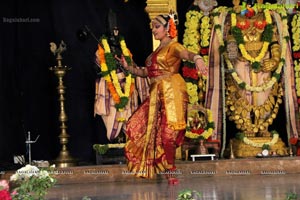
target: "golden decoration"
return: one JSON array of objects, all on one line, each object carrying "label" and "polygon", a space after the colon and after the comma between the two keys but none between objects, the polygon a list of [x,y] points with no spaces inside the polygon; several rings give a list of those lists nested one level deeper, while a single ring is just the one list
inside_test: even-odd
[{"label": "golden decoration", "polygon": [[[251,105],[246,99],[242,97],[236,89],[232,89],[233,87],[231,85],[227,91],[226,105],[227,107],[227,115],[229,116],[229,120],[234,121],[238,129],[244,131],[245,135],[251,137],[256,137],[258,132],[267,132],[268,126],[272,124],[274,119],[277,117],[279,106],[282,102],[283,91],[281,83],[276,83],[269,96],[267,100],[263,104],[259,106]],[[253,121],[250,116],[252,112],[255,116],[255,120]],[[267,117],[265,116],[267,113],[271,113]],[[277,98],[275,103],[275,95]]]}]

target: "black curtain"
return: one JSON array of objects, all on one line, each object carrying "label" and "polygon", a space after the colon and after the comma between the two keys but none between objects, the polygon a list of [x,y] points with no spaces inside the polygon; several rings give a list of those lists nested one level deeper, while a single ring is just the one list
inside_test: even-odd
[{"label": "black curtain", "polygon": [[145,11],[146,1],[138,0],[132,0],[127,3],[121,0],[85,0],[65,1],[51,0],[42,2],[33,0],[25,1],[14,0],[0,4],[1,14],[0,32],[1,36],[0,79],[0,166],[13,162],[13,155],[27,154],[25,141],[29,131],[33,140],[39,135],[38,143],[32,144],[32,160],[51,160],[56,158],[60,150],[60,146],[58,136],[60,132],[58,119],[59,111],[59,104],[57,91],[58,81],[53,72],[48,68],[57,65],[55,58],[51,52],[49,43],[54,42],[58,45],[62,39],[67,44],[67,51],[63,53],[63,64],[72,68],[63,79],[66,87],[66,95],[65,107],[68,118],[67,125],[67,132],[71,136],[68,147],[72,155],[82,162],[93,162],[94,158],[92,145],[96,143],[107,143],[105,129],[100,117],[94,117],[93,108],[95,90],[94,85],[97,75],[94,62],[94,55],[97,48],[97,42],[93,37],[89,37],[84,41],[79,39],[77,33],[83,26],[87,25],[97,38],[107,33],[107,14],[110,9],[116,13],[118,26],[120,30],[120,34],[124,36],[127,44],[133,55],[135,61],[142,66],[146,57],[152,50],[152,38],[149,23],[148,15]]}]

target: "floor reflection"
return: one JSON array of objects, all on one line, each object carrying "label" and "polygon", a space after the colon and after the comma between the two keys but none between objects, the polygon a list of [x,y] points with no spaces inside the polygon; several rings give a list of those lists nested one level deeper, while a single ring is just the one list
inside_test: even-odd
[{"label": "floor reflection", "polygon": [[180,184],[175,186],[169,186],[166,181],[154,182],[156,181],[146,182],[122,182],[106,183],[80,184],[58,185],[51,189],[48,194],[46,199],[52,200],[56,199],[69,200],[81,200],[85,197],[88,197],[93,200],[103,199],[108,200],[175,200],[179,192],[186,189],[196,190],[202,194],[201,200],[285,200],[289,193],[297,193],[300,198],[300,174],[288,174],[284,175],[255,175],[215,177],[217,176],[185,179],[180,179]]}]

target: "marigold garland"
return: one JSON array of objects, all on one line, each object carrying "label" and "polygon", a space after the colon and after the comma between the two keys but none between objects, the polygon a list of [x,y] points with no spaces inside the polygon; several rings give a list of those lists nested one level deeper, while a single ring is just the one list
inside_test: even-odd
[{"label": "marigold garland", "polygon": [[211,28],[210,20],[209,16],[204,16],[201,18],[200,33],[200,43],[201,49],[209,46],[210,40],[209,42],[210,38]]},{"label": "marigold garland", "polygon": [[[116,107],[118,111],[122,111],[122,109],[126,106],[133,91],[134,87],[134,79],[131,75],[130,73],[126,74],[125,85],[123,90],[118,79],[116,71],[117,67],[115,58],[111,52],[107,39],[104,35],[101,39],[101,42],[102,46],[99,44],[98,46],[97,57],[100,63],[101,71],[102,74],[107,83],[107,86],[110,93],[115,103],[115,107]],[[130,64],[132,61],[130,52],[126,45],[125,41],[123,37],[120,37],[120,46],[123,54],[127,62]]]},{"label": "marigold garland", "polygon": [[[191,10],[186,13],[186,19],[185,26],[186,28],[183,37],[183,45],[190,51],[196,54],[199,54],[201,48],[199,43],[200,37],[200,35],[198,30],[200,27],[199,22],[201,18],[204,14],[199,11],[195,10]],[[198,87],[197,83],[199,78],[197,73],[195,73],[195,67],[194,63],[186,61],[184,62],[183,73],[183,77],[185,80],[187,84],[187,91],[189,98],[189,103],[193,104],[198,102],[199,101],[198,94]]]},{"label": "marigold garland", "polygon": [[[229,70],[230,72],[231,70],[231,75],[236,82],[239,86],[240,88],[245,89],[248,91],[257,92],[261,92],[272,87],[276,83],[277,83],[280,77],[281,72],[285,63],[286,52],[287,48],[287,42],[286,38],[288,37],[288,32],[287,17],[286,19],[287,13],[283,11],[280,11],[283,23],[283,36],[284,40],[282,40],[281,49],[281,57],[280,62],[277,67],[277,68],[273,74],[271,79],[265,83],[261,85],[257,86],[252,86],[247,84],[239,78],[232,64],[226,55],[225,56],[225,61]],[[268,13],[266,18],[268,19],[270,18]],[[232,22],[234,23],[232,24],[236,24],[236,20]],[[264,48],[268,49],[268,45]],[[235,19],[234,15],[230,15],[234,17]],[[261,53],[264,51],[263,49]],[[270,11],[266,12],[269,13],[269,12]],[[265,22],[268,23],[270,22]],[[267,37],[270,38],[272,37]],[[244,41],[239,41],[242,42]],[[268,43],[263,43],[266,44]]]},{"label": "marigold garland", "polygon": [[231,15],[232,28],[231,29],[232,34],[237,42],[238,46],[243,57],[252,63],[252,67],[259,72],[260,68],[260,63],[263,58],[268,50],[269,45],[272,41],[273,30],[272,27],[272,18],[269,10],[265,8],[264,13],[266,23],[265,28],[265,29],[262,36],[263,44],[263,46],[259,54],[254,58],[248,53],[245,46],[245,42],[243,37],[241,29],[238,26],[237,22],[236,13],[232,12]]},{"label": "marigold garland", "polygon": [[254,147],[259,147],[261,148],[266,145],[271,146],[277,143],[279,138],[279,136],[278,132],[274,131],[272,131],[273,137],[271,141],[266,143],[258,143],[253,141],[245,136],[241,133],[238,133],[237,136],[238,137],[246,144]]},{"label": "marigold garland", "polygon": [[300,105],[300,13],[298,12],[293,16],[291,24],[292,27],[291,34],[292,32],[293,44],[292,51],[293,49],[294,66],[295,78],[296,89],[296,93],[298,100],[298,105]]},{"label": "marigold garland", "polygon": [[194,52],[192,53],[198,54],[200,49],[199,40],[200,39],[200,35],[198,31],[199,27],[199,21],[203,15],[202,13],[196,10],[191,10],[186,13],[186,19],[185,26],[186,28],[183,37],[183,44],[188,50]]}]

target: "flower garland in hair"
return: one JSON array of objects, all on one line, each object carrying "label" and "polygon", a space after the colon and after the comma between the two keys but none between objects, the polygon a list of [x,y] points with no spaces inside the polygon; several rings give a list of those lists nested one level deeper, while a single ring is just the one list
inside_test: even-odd
[{"label": "flower garland in hair", "polygon": [[173,18],[171,16],[168,23],[169,23],[169,34],[172,39],[176,37],[177,36],[177,32],[176,25]]},{"label": "flower garland in hair", "polygon": [[[107,83],[108,87],[108,89],[115,103],[115,106],[118,111],[122,111],[122,109],[126,106],[133,91],[134,87],[134,79],[131,75],[130,73],[126,74],[126,77],[124,89],[123,90],[118,79],[116,71],[117,69],[116,61],[113,54],[112,54],[106,37],[104,35],[101,39],[101,42],[102,46],[99,44],[98,46],[97,57],[100,63],[101,71],[102,74]],[[121,51],[129,65],[132,61],[130,52],[126,45],[125,41],[123,37],[121,37],[120,40]]]},{"label": "flower garland in hair", "polygon": [[294,67],[295,74],[296,92],[298,105],[300,106],[300,13],[298,12],[293,16],[291,24],[292,28],[291,32],[292,32],[293,44],[292,51],[293,49]]},{"label": "flower garland in hair", "polygon": [[264,13],[265,17],[266,25],[264,25],[265,30],[264,31],[262,37],[263,42],[263,46],[258,56],[255,57],[255,58],[250,55],[247,51],[245,46],[245,42],[242,33],[241,29],[237,26],[237,22],[236,13],[232,12],[231,15],[231,22],[232,22],[231,26],[231,31],[237,43],[243,57],[252,63],[252,68],[259,72],[260,68],[260,63],[263,58],[268,50],[269,45],[272,41],[273,30],[272,27],[272,18],[269,10],[265,8]]},{"label": "flower garland in hair", "polygon": [[169,30],[168,31],[169,37],[172,39],[176,37],[178,33],[177,28],[178,23],[178,19],[177,14],[173,11],[171,10],[169,14],[167,15],[169,16],[168,25]]}]

